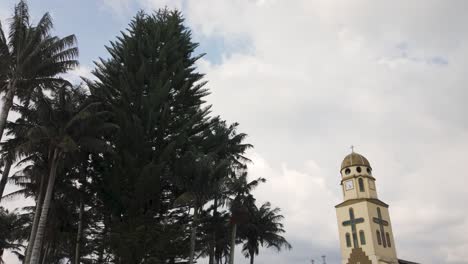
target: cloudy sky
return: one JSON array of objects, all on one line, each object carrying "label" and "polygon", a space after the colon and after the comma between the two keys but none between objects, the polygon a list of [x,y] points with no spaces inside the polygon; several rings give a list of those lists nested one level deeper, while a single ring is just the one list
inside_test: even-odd
[{"label": "cloudy sky", "polygon": [[[89,76],[93,60],[107,56],[104,47],[124,28],[138,9],[150,10],[166,6],[181,9],[195,38],[201,45],[198,51],[208,53],[199,63],[199,70],[205,73],[212,93],[209,97],[215,113],[232,122],[239,121],[241,131],[249,134],[248,141],[256,146],[249,154],[254,163],[250,166],[252,177],[266,177],[268,182],[256,190],[259,202],[268,201],[281,208],[286,220],[287,237],[294,247],[292,251],[279,253],[268,249],[262,251],[255,263],[310,263],[310,259],[319,260],[321,255],[326,255],[329,263],[339,263],[340,254],[334,205],[341,201],[339,166],[344,156],[350,152],[350,145],[370,160],[376,178],[380,199],[389,204],[399,258],[430,264],[468,264],[468,213],[465,208],[468,201],[466,166],[468,162],[468,89],[468,2],[438,0],[389,1],[361,0],[344,1],[332,0],[29,0],[34,18],[49,10],[55,20],[57,35],[76,34],[79,42],[81,67],[75,71],[75,75]],[[0,18],[3,22],[11,12],[14,0],[0,0]],[[240,254],[236,263],[249,263]]]}]

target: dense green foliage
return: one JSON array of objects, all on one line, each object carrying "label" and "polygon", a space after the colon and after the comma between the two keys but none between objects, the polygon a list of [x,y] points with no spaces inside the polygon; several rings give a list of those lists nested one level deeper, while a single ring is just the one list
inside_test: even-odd
[{"label": "dense green foliage", "polygon": [[[26,4],[21,0],[15,10],[9,39],[1,32],[0,44],[10,42],[9,46],[0,49],[0,56],[10,56],[18,48],[15,25],[20,24],[22,35],[40,34],[32,40],[54,44],[38,44],[44,48],[23,50],[14,65],[8,60],[0,60],[0,84],[3,91],[16,87],[12,96],[19,99],[17,104],[9,107],[21,117],[5,124],[7,139],[1,143],[1,155],[5,161],[4,170],[14,161],[17,172],[9,177],[9,182],[21,188],[3,197],[13,199],[23,196],[32,198],[36,201],[34,208],[24,208],[21,212],[10,213],[0,208],[0,250],[14,250],[23,262],[28,264],[51,263],[173,263],[193,263],[200,258],[208,258],[211,264],[232,262],[235,244],[244,244],[243,250],[252,263],[259,247],[291,248],[282,235],[284,231],[278,209],[271,209],[269,203],[257,208],[253,189],[266,179],[248,180],[247,173],[249,160],[244,153],[253,146],[245,142],[246,134],[238,132],[238,124],[229,124],[210,113],[210,107],[205,101],[208,94],[202,74],[198,73],[195,65],[200,56],[194,55],[198,44],[191,42],[191,34],[178,11],[161,10],[151,15],[141,12],[136,15],[125,32],[107,47],[109,57],[96,63],[95,81],[87,80],[82,84],[74,86],[56,76],[76,64],[74,57],[77,53],[72,36],[68,40],[50,36],[48,32],[53,27],[47,13],[36,27],[30,24]],[[48,70],[30,69],[29,59],[40,62],[44,57],[51,58],[52,64],[43,63]],[[9,72],[17,72],[20,64],[25,75],[20,85]],[[52,45],[61,55],[53,53],[48,45]]]}]

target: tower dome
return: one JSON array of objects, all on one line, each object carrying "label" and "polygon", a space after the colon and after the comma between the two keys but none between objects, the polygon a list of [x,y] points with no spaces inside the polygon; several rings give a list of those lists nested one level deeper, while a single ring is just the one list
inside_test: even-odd
[{"label": "tower dome", "polygon": [[359,165],[364,166],[371,167],[369,161],[363,156],[362,155],[355,152],[350,153],[352,154],[347,155],[344,159],[341,164],[341,170],[343,170],[345,168],[352,166],[357,166]]}]

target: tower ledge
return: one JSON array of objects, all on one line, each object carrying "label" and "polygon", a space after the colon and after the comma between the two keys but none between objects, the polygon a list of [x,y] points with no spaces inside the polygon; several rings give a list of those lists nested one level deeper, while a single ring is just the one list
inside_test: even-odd
[{"label": "tower ledge", "polygon": [[387,208],[390,206],[378,199],[372,198],[359,198],[357,199],[353,199],[347,200],[335,206],[335,208],[339,208],[345,206],[351,205],[357,203],[365,201]]}]

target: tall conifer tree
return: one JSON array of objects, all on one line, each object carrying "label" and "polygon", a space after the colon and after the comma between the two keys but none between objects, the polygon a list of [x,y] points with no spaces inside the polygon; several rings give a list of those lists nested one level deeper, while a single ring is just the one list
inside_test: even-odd
[{"label": "tall conifer tree", "polygon": [[197,45],[191,41],[191,33],[183,24],[183,20],[179,12],[175,11],[161,10],[151,16],[141,12],[133,19],[127,31],[108,47],[110,58],[97,64],[96,76],[98,80],[90,85],[93,96],[104,103],[108,109],[114,113],[115,122],[121,129],[109,139],[115,147],[117,154],[104,160],[106,168],[100,179],[105,194],[102,198],[109,214],[106,223],[113,235],[111,246],[117,260],[123,263],[137,263],[154,257],[146,241],[153,239],[159,228],[155,218],[161,217],[165,190],[171,188],[174,160],[182,155],[202,131],[210,124],[207,117],[210,108],[202,108],[204,97],[209,93],[203,87],[202,74],[196,72],[195,63],[200,57],[193,54]]}]

